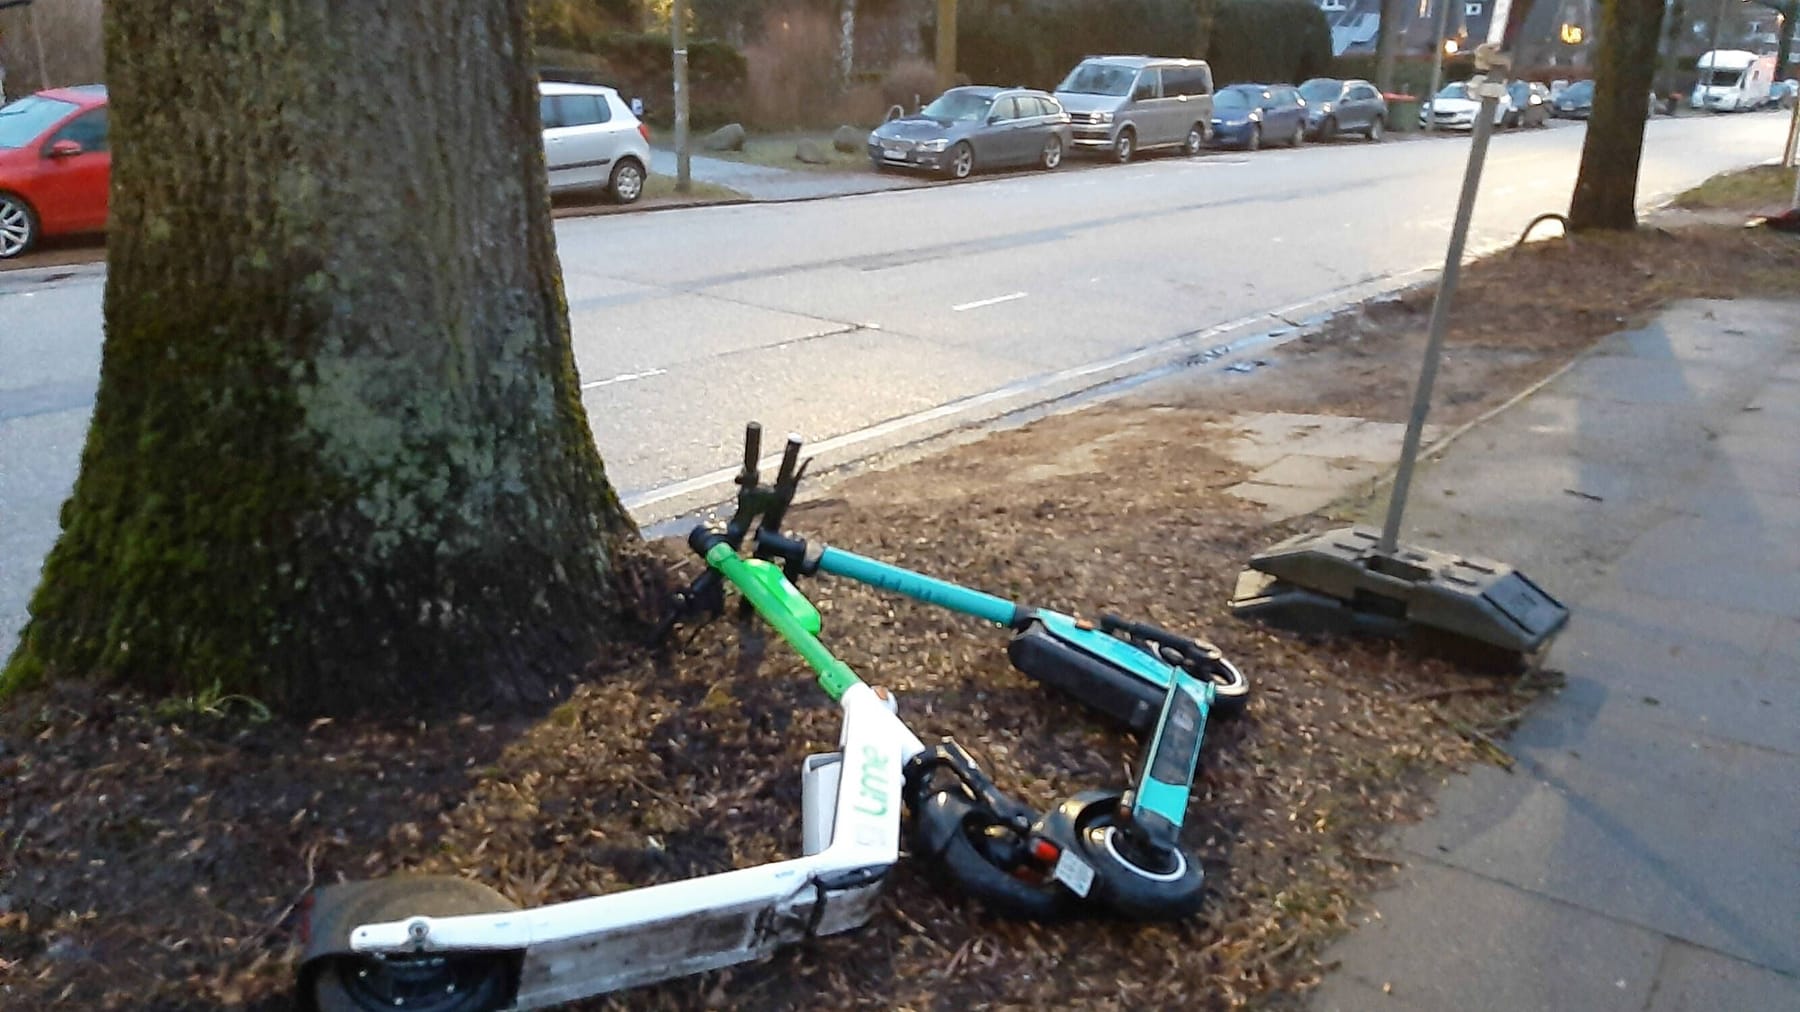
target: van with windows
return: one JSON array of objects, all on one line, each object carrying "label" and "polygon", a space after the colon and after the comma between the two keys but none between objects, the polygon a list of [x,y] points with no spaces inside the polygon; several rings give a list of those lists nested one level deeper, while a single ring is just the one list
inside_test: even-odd
[{"label": "van with windows", "polygon": [[1214,87],[1209,65],[1203,60],[1141,56],[1092,56],[1081,61],[1055,90],[1055,97],[1071,118],[1074,148],[1104,154],[1123,164],[1141,151],[1176,148],[1190,155],[1198,154],[1210,139]]},{"label": "van with windows", "polygon": [[1691,96],[1692,108],[1722,111],[1746,111],[1760,108],[1769,102],[1770,89],[1775,77],[1775,61],[1773,56],[1763,56],[1744,50],[1719,50],[1701,54],[1696,65],[1699,78]]}]

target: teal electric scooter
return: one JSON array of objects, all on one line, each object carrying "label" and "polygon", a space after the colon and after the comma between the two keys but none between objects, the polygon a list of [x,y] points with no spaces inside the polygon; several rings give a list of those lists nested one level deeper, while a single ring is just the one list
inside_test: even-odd
[{"label": "teal electric scooter", "polygon": [[[1208,717],[1240,713],[1248,697],[1248,681],[1214,646],[1149,625],[1104,616],[1097,625],[1054,611],[1030,607],[863,556],[786,535],[779,529],[807,466],[800,461],[801,439],[790,436],[775,484],[767,487],[759,482],[760,425],[748,425],[736,510],[722,537],[735,546],[750,538],[755,557],[781,563],[790,581],[824,571],[981,619],[1013,631],[1008,654],[1015,668],[1129,725],[1147,741],[1135,785],[1109,802],[1116,811],[1107,821],[1103,850],[1128,874],[1111,876],[1112,906],[1149,916],[1173,894],[1198,885],[1199,875],[1178,845]],[[685,615],[722,609],[718,581],[710,571],[679,593],[659,636]],[[926,846],[931,842],[930,818],[924,819]]]}]

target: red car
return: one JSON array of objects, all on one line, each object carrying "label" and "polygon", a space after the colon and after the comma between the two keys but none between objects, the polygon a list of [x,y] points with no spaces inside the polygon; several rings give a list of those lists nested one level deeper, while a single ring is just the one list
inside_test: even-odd
[{"label": "red car", "polygon": [[46,90],[0,107],[0,259],[20,256],[44,236],[104,231],[107,219],[110,176],[107,94],[103,85]]}]

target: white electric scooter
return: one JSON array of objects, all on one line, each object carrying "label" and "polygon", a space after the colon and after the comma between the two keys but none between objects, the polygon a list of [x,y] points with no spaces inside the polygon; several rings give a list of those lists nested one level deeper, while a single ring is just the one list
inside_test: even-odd
[{"label": "white electric scooter", "polygon": [[844,712],[839,751],[809,756],[803,766],[803,854],[791,860],[521,911],[488,887],[453,877],[409,876],[324,887],[309,897],[303,931],[301,999],[319,1012],[485,1012],[498,1009],[533,1009],[757,959],[786,944],[858,928],[871,918],[887,874],[899,857],[905,764],[927,749],[895,714],[892,697],[864,683],[817,640],[818,613],[770,564],[742,560],[726,545],[713,562],[806,658]]}]

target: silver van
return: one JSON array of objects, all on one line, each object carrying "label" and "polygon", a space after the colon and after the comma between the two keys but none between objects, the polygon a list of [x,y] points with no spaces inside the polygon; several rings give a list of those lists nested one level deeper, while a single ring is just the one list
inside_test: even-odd
[{"label": "silver van", "polygon": [[1097,56],[1084,59],[1055,90],[1055,96],[1071,117],[1075,149],[1105,152],[1118,162],[1128,162],[1139,150],[1177,147],[1190,155],[1198,154],[1210,139],[1213,85],[1209,64],[1200,60],[1138,56]]}]

